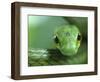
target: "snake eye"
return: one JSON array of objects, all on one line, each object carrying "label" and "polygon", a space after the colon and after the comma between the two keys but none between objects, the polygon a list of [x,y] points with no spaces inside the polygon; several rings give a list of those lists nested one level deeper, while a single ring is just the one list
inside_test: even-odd
[{"label": "snake eye", "polygon": [[82,35],[78,34],[77,39],[79,41],[80,41],[82,37],[80,36]]},{"label": "snake eye", "polygon": [[57,36],[56,37],[55,35],[54,40],[56,44],[59,43],[59,40]]}]

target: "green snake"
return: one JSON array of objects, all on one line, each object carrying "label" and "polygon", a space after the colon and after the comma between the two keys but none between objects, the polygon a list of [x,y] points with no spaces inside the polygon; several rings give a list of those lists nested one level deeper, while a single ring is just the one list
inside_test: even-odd
[{"label": "green snake", "polygon": [[81,41],[82,37],[80,32],[78,28],[74,25],[67,25],[63,26],[58,29],[56,29],[55,34],[53,35],[55,35],[54,39],[56,44],[56,47],[60,50],[63,55],[70,56],[75,55],[77,53],[78,49],[80,46]]},{"label": "green snake", "polygon": [[[76,64],[86,64],[87,62],[87,51],[86,51],[87,49],[86,44],[83,42],[82,44],[82,36],[77,26],[73,25],[65,25],[60,27],[54,31],[54,35],[53,37],[54,43],[56,47],[58,52],[56,54],[54,53],[52,54],[45,49],[41,50],[30,49],[28,53],[29,53],[28,60],[28,65],[31,66],[38,66],[53,65],[61,65]],[[85,52],[82,51],[84,50]]]}]

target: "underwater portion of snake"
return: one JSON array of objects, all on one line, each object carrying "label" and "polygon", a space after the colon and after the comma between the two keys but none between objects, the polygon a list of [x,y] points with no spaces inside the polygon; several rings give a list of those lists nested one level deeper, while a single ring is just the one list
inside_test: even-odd
[{"label": "underwater portion of snake", "polygon": [[[51,41],[50,48],[37,48],[39,47],[35,46],[37,41],[35,43],[35,40],[33,41],[34,43],[33,47],[29,47],[28,52],[28,65],[31,66],[40,66],[57,65],[66,65],[83,64],[87,64],[88,59],[87,48],[88,50],[87,45],[87,31],[86,27],[87,29],[87,19],[85,18],[70,17],[66,17],[65,16],[64,21],[66,21],[68,22],[63,24],[63,23],[55,28],[55,29],[53,28],[52,32],[50,32],[50,37],[48,36],[46,37],[50,39],[50,41],[49,40],[47,41],[44,40],[46,39],[39,40],[38,38],[39,42],[45,42],[46,45],[46,42],[50,43],[49,42]],[[37,38],[41,35],[41,37],[43,37],[42,34],[39,35],[36,35]],[[49,19],[49,23],[54,19]],[[29,35],[29,39],[31,40],[32,33],[30,37]],[[86,31],[85,33],[83,30],[83,29],[86,29],[85,32]],[[46,32],[52,31],[49,29],[50,30]],[[50,23],[49,26],[51,25],[52,26]],[[41,24],[40,28],[42,26]],[[47,31],[43,31],[45,32]],[[35,38],[34,36],[33,38]]]}]

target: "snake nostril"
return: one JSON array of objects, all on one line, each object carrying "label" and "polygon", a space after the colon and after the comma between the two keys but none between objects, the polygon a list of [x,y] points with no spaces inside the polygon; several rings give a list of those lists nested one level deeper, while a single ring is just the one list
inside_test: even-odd
[{"label": "snake nostril", "polygon": [[59,40],[57,36],[54,38],[55,43],[59,43]]}]

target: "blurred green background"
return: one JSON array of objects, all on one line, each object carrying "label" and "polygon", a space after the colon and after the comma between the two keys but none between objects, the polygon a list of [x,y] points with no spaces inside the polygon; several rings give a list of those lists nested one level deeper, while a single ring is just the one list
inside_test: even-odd
[{"label": "blurred green background", "polygon": [[28,36],[29,48],[42,48],[47,49],[56,48],[54,47],[53,36],[55,35],[53,35],[56,28],[57,28],[63,25],[68,24],[68,22],[62,17],[48,16],[29,16],[29,27]]},{"label": "blurred green background", "polygon": [[[28,15],[28,52],[29,50],[28,55],[28,65],[31,66],[39,66],[43,65],[41,66],[48,65],[57,65],[74,64],[87,64],[88,55],[87,54],[87,38],[88,38],[87,34],[87,30],[88,18],[86,17],[68,17],[52,16],[34,16],[30,15],[29,17]],[[60,54],[60,55],[55,54],[55,55],[48,52],[47,53],[47,49],[56,49],[53,39],[55,29],[68,24],[73,24],[77,26],[82,34],[82,40],[81,47],[80,47],[78,52],[76,56],[72,57],[66,57]],[[39,50],[45,51],[44,52],[44,53],[40,51]],[[34,51],[35,49],[35,53]]]}]

